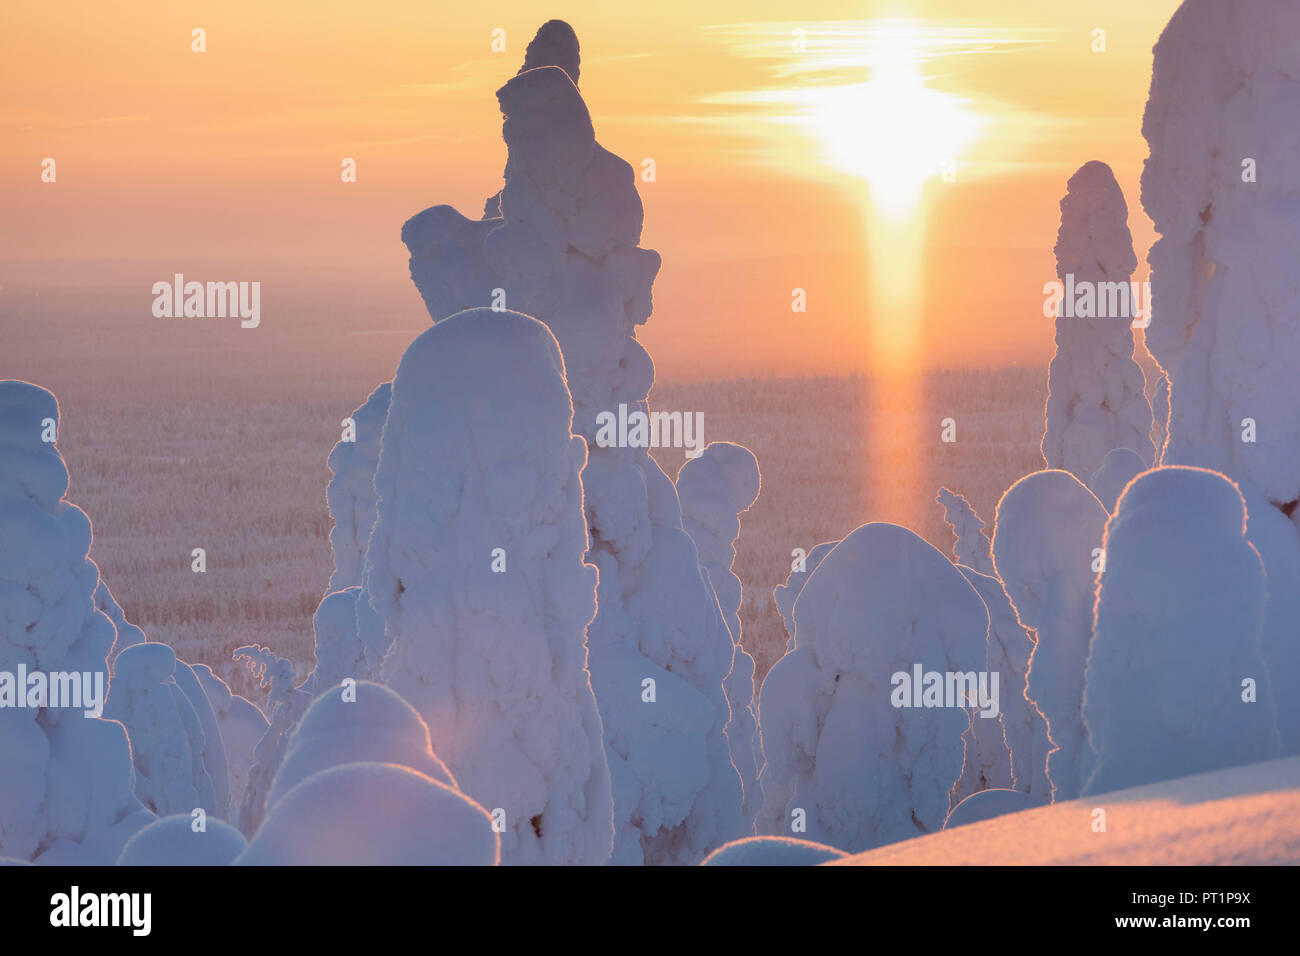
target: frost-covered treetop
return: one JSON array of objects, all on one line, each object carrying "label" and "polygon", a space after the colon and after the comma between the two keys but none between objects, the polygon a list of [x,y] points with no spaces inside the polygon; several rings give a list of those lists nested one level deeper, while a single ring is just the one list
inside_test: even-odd
[{"label": "frost-covered treetop", "polygon": [[67,491],[69,479],[66,467],[53,441],[42,440],[48,433],[46,422],[53,422],[57,428],[59,413],[56,397],[44,388],[23,381],[9,380],[0,382],[0,499],[20,497],[29,499],[46,509],[52,508]]},{"label": "frost-covered treetop", "polygon": [[541,66],[555,66],[563,69],[575,86],[579,83],[580,52],[578,39],[572,27],[563,20],[553,19],[543,24],[527,47],[520,73]]},{"label": "frost-covered treetop", "polygon": [[1057,261],[1058,276],[1063,279],[1070,273],[1077,279],[1127,282],[1138,264],[1127,222],[1128,209],[1123,194],[1109,166],[1101,161],[1090,161],[1078,169],[1067,182],[1067,193],[1060,202],[1061,222],[1054,251]]}]

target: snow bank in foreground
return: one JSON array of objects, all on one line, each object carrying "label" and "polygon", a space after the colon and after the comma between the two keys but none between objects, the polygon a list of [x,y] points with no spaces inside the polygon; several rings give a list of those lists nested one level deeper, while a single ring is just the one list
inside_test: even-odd
[{"label": "snow bank in foreground", "polygon": [[324,770],[304,780],[279,801],[236,864],[288,866],[379,865],[409,866],[494,865],[499,862],[499,837],[486,810],[460,792],[411,769],[389,764],[355,763]]},{"label": "snow bank in foreground", "polygon": [[766,763],[761,782],[765,798],[760,829],[772,835],[794,834],[852,851],[940,829],[949,811],[950,793],[963,772],[965,732],[971,718],[965,701],[941,699],[924,707],[920,687],[914,693],[894,677],[901,672],[910,680],[918,664],[924,672],[978,674],[986,668],[989,616],[983,601],[957,568],[940,552],[908,530],[892,524],[874,523],[858,528],[829,553],[805,585],[795,608],[797,647],[775,664],[761,688],[760,727]]},{"label": "snow bank in foreground", "polygon": [[1276,757],[1280,753],[1271,686],[1261,652],[1260,633],[1265,597],[1263,568],[1258,553],[1245,537],[1245,503],[1237,487],[1220,474],[1204,469],[1176,466],[1146,471],[1128,486],[1106,528],[1107,567],[1099,579],[1095,628],[1086,671],[1083,714],[1096,760],[1095,770],[1081,793],[1103,792]]},{"label": "snow bank in foreground", "polygon": [[705,866],[811,866],[848,856],[844,851],[822,844],[786,837],[761,836],[734,841],[719,848],[709,855],[701,864]]},{"label": "snow bank in foreground", "polygon": [[1185,865],[1300,865],[1300,756],[1193,776],[1009,814],[860,854],[830,865]]},{"label": "snow bank in foreground", "polygon": [[196,831],[194,818],[189,813],[160,818],[138,832],[127,842],[117,863],[122,866],[225,866],[231,864],[245,849],[247,844],[242,834],[233,826],[220,820],[206,819],[203,829]]}]

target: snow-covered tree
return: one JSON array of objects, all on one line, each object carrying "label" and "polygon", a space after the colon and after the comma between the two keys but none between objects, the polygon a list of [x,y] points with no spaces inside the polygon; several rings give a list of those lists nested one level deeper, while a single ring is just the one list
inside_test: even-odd
[{"label": "snow-covered tree", "polygon": [[[734,654],[731,638],[712,590],[700,574],[697,548],[683,529],[676,488],[644,448],[597,443],[597,416],[619,412],[646,414],[655,367],[634,333],[652,311],[651,287],[661,261],[656,252],[639,248],[643,214],[633,167],[597,144],[590,115],[567,70],[577,71],[578,47],[570,32],[550,25],[545,41],[530,47],[530,66],[498,91],[508,156],[498,216],[472,221],[446,205],[429,208],[406,222],[401,235],[411,254],[411,274],[435,322],[468,308],[488,306],[518,310],[544,322],[561,345],[573,402],[573,431],[586,439],[590,454],[582,478],[593,561],[600,571],[597,616],[588,631],[591,678],[603,720],[615,808],[615,863],[693,863],[741,831],[742,789],[724,731],[731,714],[723,687]],[[656,704],[642,699],[653,679]]]},{"label": "snow-covered tree", "polygon": [[85,713],[104,703],[81,698],[84,706],[17,706],[19,693],[31,704],[29,680],[19,686],[18,673],[40,672],[47,677],[58,672],[79,674],[83,690],[109,690],[107,658],[116,636],[113,622],[94,605],[100,579],[96,565],[88,558],[93,533],[86,513],[63,498],[69,487],[68,471],[56,445],[60,409],[49,391],[26,382],[4,381],[0,383],[0,672],[12,677],[0,680],[0,856],[51,864],[97,865],[115,861],[128,837],[153,818],[134,796],[130,744],[121,724]]},{"label": "snow-covered tree", "polygon": [[955,540],[952,551],[954,562],[973,569],[981,574],[990,575],[994,573],[989,540],[983,532],[985,524],[964,496],[941,486],[935,499],[945,509],[945,520],[952,530]]},{"label": "snow-covered tree", "polygon": [[1161,370],[1152,399],[1153,421],[1151,436],[1155,452],[1154,464],[1163,464],[1168,433],[1170,414],[1170,383],[1167,373]]},{"label": "snow-covered tree", "polygon": [[1106,574],[1102,540],[1108,513],[1094,495],[1069,472],[1047,469],[1020,479],[1004,494],[998,505],[992,549],[995,567],[1022,626],[1036,633],[1036,642],[1029,661],[1026,695],[1047,722],[1053,749],[1048,756],[1046,769],[1055,802],[1074,798],[1093,767],[1093,755],[1088,744],[1081,711],[1084,674],[1091,635],[1095,585],[1098,573]]},{"label": "snow-covered tree", "polygon": [[234,649],[234,660],[244,662],[261,687],[267,689],[271,714],[267,729],[257,744],[237,820],[239,828],[247,837],[257,833],[265,817],[268,796],[275,776],[283,759],[292,732],[312,701],[311,695],[297,686],[293,663],[261,645],[247,645]]},{"label": "snow-covered tree", "polygon": [[390,401],[391,383],[384,383],[377,387],[360,407],[350,415],[351,426],[329,455],[327,463],[332,475],[327,491],[329,510],[334,522],[330,537],[335,566],[329,587],[331,593],[362,584],[365,551],[375,518],[376,495],[374,487],[374,476],[379,454],[380,440]]},{"label": "snow-covered tree", "polygon": [[1279,748],[1272,693],[1260,643],[1265,596],[1264,572],[1258,553],[1245,537],[1245,501],[1235,485],[1218,473],[1199,468],[1167,467],[1144,473],[1127,488],[1106,528],[1107,570],[1101,575],[1096,606],[1096,624],[1087,665],[1083,713],[1097,763],[1083,793],[1102,793],[1277,757]]},{"label": "snow-covered tree", "polygon": [[459,790],[407,767],[382,763],[350,763],[320,771],[294,787],[278,801],[244,852],[234,862],[238,865],[311,866],[493,866],[500,861],[500,840],[488,811]]},{"label": "snow-covered tree", "polygon": [[269,729],[269,722],[257,706],[243,697],[232,693],[230,687],[205,664],[193,664],[191,668],[206,695],[215,715],[226,755],[228,771],[228,784],[232,821],[237,819],[252,770],[256,761],[256,747]]},{"label": "snow-covered tree", "polygon": [[986,666],[989,614],[974,588],[942,553],[903,527],[874,522],[856,529],[829,553],[804,586],[795,609],[797,646],[774,666],[763,684],[760,702],[760,730],[766,761],[762,782],[765,800],[759,830],[770,835],[795,835],[853,852],[939,830],[950,810],[950,795],[964,768],[964,735],[971,718],[965,701],[947,701],[941,686],[938,701],[898,680],[900,673],[910,681],[918,664],[924,673],[978,675]]},{"label": "snow-covered tree", "polygon": [[1164,463],[1209,466],[1237,480],[1251,480],[1272,503],[1300,500],[1300,337],[1294,333],[1300,298],[1296,258],[1300,245],[1300,150],[1296,142],[1300,87],[1296,74],[1295,36],[1300,35],[1300,5],[1291,0],[1254,0],[1239,4],[1186,0],[1173,15],[1154,48],[1153,73],[1142,129],[1150,150],[1142,176],[1142,202],[1159,236],[1149,253],[1154,309],[1145,342],[1171,380],[1170,432]]},{"label": "snow-covered tree", "polygon": [[1137,453],[1127,448],[1116,448],[1107,453],[1098,469],[1087,482],[1088,486],[1109,513],[1112,512],[1124,487],[1148,466]]},{"label": "snow-covered tree", "polygon": [[813,572],[828,553],[839,543],[838,539],[817,544],[811,551],[792,560],[792,567],[785,583],[777,586],[773,589],[773,600],[784,622],[787,634],[786,654],[792,651],[795,645],[795,632],[794,607],[802,588]]},{"label": "snow-covered tree", "polygon": [[434,748],[469,795],[506,815],[501,850],[503,863],[604,863],[612,845],[612,808],[601,726],[587,668],[586,629],[595,612],[596,569],[583,561],[588,544],[579,472],[586,460],[586,442],[571,433],[572,410],[559,347],[545,325],[520,313],[479,309],[448,318],[416,338],[398,365],[376,478],[380,504],[368,556],[366,596],[383,618],[390,646],[383,679],[427,720]]},{"label": "snow-covered tree", "polygon": [[730,672],[724,685],[732,716],[726,728],[733,763],[739,772],[744,790],[743,814],[745,831],[750,833],[762,800],[757,781],[761,761],[757,738],[757,719],[753,701],[755,662],[743,645],[740,612],[743,596],[742,582],[732,569],[736,555],[734,544],[740,533],[740,515],[754,504],[760,491],[761,479],[758,462],[748,448],[729,442],[712,442],[695,458],[688,458],[678,472],[676,486],[682,509],[683,526],[696,545],[702,568],[712,586],[732,636],[734,654]]},{"label": "snow-covered tree", "polygon": [[966,794],[989,788],[1012,788],[1028,793],[1050,797],[1050,787],[1046,778],[1046,759],[1051,746],[1043,717],[1025,695],[1028,664],[1034,645],[1033,639],[1021,624],[1000,580],[959,564],[958,568],[984,601],[990,617],[986,670],[999,675],[1000,710],[998,721],[974,719],[967,739],[976,745],[967,747],[967,771],[962,774]]},{"label": "snow-covered tree", "polygon": [[171,648],[161,643],[144,643],[127,648],[117,659],[111,688],[104,709],[104,717],[121,722],[130,737],[135,770],[135,794],[146,807],[160,816],[190,812],[197,807],[219,819],[228,813],[228,807],[217,805],[213,782],[205,763],[206,738],[196,710],[173,675],[186,665],[179,664]]},{"label": "snow-covered tree", "polygon": [[1145,380],[1140,366],[1133,360],[1134,340],[1132,323],[1136,315],[1130,282],[1137,263],[1127,222],[1127,207],[1121,190],[1108,165],[1093,160],[1080,168],[1068,181],[1067,194],[1061,201],[1061,223],[1055,248],[1058,276],[1064,286],[1063,300],[1058,307],[1055,329],[1056,353],[1051,362],[1042,455],[1049,469],[1064,469],[1085,482],[1096,472],[1108,450],[1120,447],[1133,448],[1148,465],[1153,455],[1150,437],[1152,411],[1145,394]]}]

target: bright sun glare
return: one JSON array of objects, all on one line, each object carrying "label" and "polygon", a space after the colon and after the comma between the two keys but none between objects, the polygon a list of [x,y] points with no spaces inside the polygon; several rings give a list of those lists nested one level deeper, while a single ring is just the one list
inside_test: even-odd
[{"label": "bright sun glare", "polygon": [[807,89],[804,93],[803,118],[811,133],[823,146],[826,161],[843,172],[864,178],[870,187],[872,204],[881,212],[897,216],[909,213],[916,207],[924,182],[950,168],[955,172],[957,161],[978,134],[983,122],[960,98],[928,88],[918,66],[925,54],[924,40],[909,21],[889,21],[864,41],[863,58],[871,73],[866,83]]}]

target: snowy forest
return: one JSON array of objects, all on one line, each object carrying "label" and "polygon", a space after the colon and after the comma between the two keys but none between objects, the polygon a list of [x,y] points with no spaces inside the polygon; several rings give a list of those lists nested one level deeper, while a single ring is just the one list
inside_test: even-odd
[{"label": "snowy forest", "polygon": [[[282,443],[247,450],[246,475],[291,469],[293,447],[326,467],[288,476],[299,502],[325,502],[329,521],[291,500],[278,512],[283,546],[262,574],[220,577],[272,531],[240,515],[247,489],[201,474],[184,490],[149,481],[156,463],[137,457],[138,486],[115,488],[106,448],[0,338],[0,859],[42,865],[659,865],[1300,863],[1300,416],[1300,6],[1292,0],[1183,0],[1156,42],[1141,132],[1148,147],[1139,195],[1126,195],[1104,154],[1078,156],[1060,187],[1050,366],[931,377],[919,416],[933,457],[896,481],[920,486],[930,510],[905,527],[825,483],[828,473],[860,471],[858,432],[887,427],[861,410],[858,379],[747,380],[730,391],[691,382],[658,384],[644,330],[655,322],[655,280],[675,250],[644,248],[643,160],[606,150],[582,56],[599,57],[564,20],[548,19],[495,81],[505,170],[482,160],[483,206],[466,210],[413,195],[401,231],[420,331],[403,338],[397,365],[340,405],[313,397],[313,428],[283,423]],[[134,532],[184,584],[149,590],[103,553],[80,488],[148,497],[150,518]],[[272,312],[245,288],[175,276],[154,287],[152,323],[219,313],[251,337]],[[249,536],[221,551],[178,531],[185,494]],[[163,427],[164,409],[140,433],[200,457],[204,430],[241,432],[239,417]],[[959,464],[947,448],[981,414],[1005,435]],[[278,385],[265,379],[244,395],[248,419],[276,416]],[[1136,249],[1129,209],[1139,203],[1157,238]],[[783,426],[796,452],[766,461]],[[1140,293],[1140,260],[1150,264],[1150,299]]]}]

